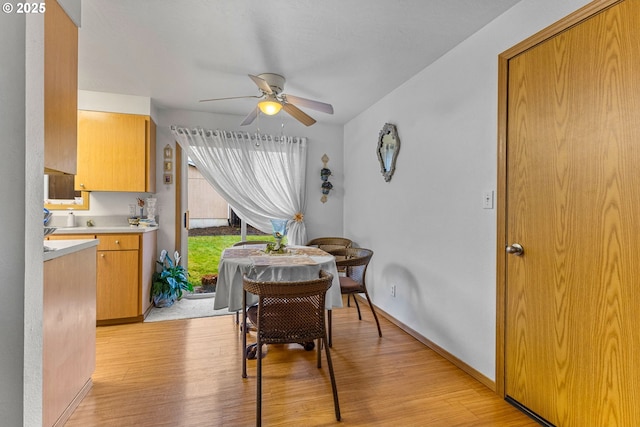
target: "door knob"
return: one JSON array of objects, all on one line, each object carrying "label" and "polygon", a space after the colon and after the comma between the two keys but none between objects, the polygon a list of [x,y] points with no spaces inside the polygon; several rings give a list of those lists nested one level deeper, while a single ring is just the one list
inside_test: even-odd
[{"label": "door knob", "polygon": [[519,244],[515,243],[506,247],[506,253],[518,256],[522,256],[524,252],[524,248]]}]

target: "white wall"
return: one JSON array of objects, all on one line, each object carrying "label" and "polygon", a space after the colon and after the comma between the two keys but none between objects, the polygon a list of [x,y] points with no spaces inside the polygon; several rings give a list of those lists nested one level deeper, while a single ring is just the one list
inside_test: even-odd
[{"label": "white wall", "polygon": [[[309,238],[332,235],[342,235],[343,231],[342,217],[344,192],[342,171],[343,130],[341,126],[329,125],[317,123],[307,128],[281,113],[274,117],[260,119],[260,129],[262,133],[280,134],[283,121],[285,135],[308,137],[308,149],[306,181],[308,194],[305,221]],[[246,127],[238,126],[244,120],[242,116],[174,110],[159,110],[157,136],[158,154],[168,144],[175,148],[175,140],[170,130],[171,125],[211,129],[256,132],[256,123]],[[172,222],[176,217],[167,209],[173,206],[176,188],[159,184],[157,194],[159,206],[163,207],[163,224]],[[328,200],[324,205],[320,200],[321,196],[320,170],[323,166],[321,158],[325,152],[330,159],[328,166],[335,174],[330,179],[334,186]],[[163,229],[159,235],[158,247],[173,248],[173,228],[168,235]],[[182,170],[187,170],[184,164]],[[158,170],[162,170],[161,163]]]},{"label": "white wall", "polygon": [[[350,122],[345,126],[344,217],[345,236],[375,251],[367,281],[376,305],[491,379],[495,379],[496,211],[481,208],[483,191],[495,191],[497,170],[497,58],[500,53],[587,3],[583,0],[523,0],[498,18]],[[401,146],[395,174],[387,184],[380,173],[375,151],[378,133],[386,121],[397,125]],[[390,285],[397,285],[397,297],[390,297]]]},{"label": "white wall", "polygon": [[42,398],[43,350],[43,245],[42,237],[43,213],[42,197],[44,189],[44,82],[42,77],[44,73],[44,20],[42,15],[27,16],[26,40],[25,135],[25,197],[24,218],[25,224],[24,249],[25,272],[23,277],[24,291],[24,336],[23,405],[24,426],[42,426],[42,414],[43,402]]},{"label": "white wall", "polygon": [[90,110],[131,114],[146,115],[151,116],[155,121],[156,117],[152,113],[151,99],[148,97],[100,92],[92,91],[78,90],[78,109],[83,110]]},{"label": "white wall", "polygon": [[2,98],[0,105],[0,126],[3,130],[3,154],[0,158],[0,168],[4,177],[10,177],[11,185],[3,185],[0,191],[3,200],[11,201],[0,205],[0,223],[12,225],[4,228],[2,235],[3,243],[0,247],[0,268],[3,272],[3,304],[0,310],[0,380],[0,420],[8,425],[22,425],[23,395],[23,367],[24,363],[23,340],[24,309],[25,239],[26,226],[25,221],[25,82],[25,44],[26,24],[24,16],[19,17],[2,13],[0,17],[0,58],[12,58],[12,61],[4,61],[0,70],[0,91]]}]

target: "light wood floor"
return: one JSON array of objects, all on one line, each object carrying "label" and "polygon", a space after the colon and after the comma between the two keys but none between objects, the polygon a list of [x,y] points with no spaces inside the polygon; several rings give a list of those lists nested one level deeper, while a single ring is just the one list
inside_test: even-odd
[{"label": "light wood floor", "polygon": [[[315,351],[306,352],[299,346],[269,346],[263,365],[263,426],[538,426],[535,422],[505,402],[490,390],[411,337],[383,318],[381,322],[383,337],[379,339],[371,314],[363,311],[363,321],[358,321],[355,307],[333,310],[334,326],[332,354],[342,414],[342,423],[335,420],[329,376],[323,352],[323,368],[318,370],[315,363]],[[197,319],[101,327],[97,330],[97,362],[93,387],[67,423],[66,427],[250,426],[255,424],[255,361],[248,361],[249,379],[241,379],[241,338],[232,315]]]}]

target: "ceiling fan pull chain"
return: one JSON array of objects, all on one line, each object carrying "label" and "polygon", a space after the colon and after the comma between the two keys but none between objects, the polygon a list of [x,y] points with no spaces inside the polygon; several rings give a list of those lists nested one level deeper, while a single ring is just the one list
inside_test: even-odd
[{"label": "ceiling fan pull chain", "polygon": [[[256,147],[259,147],[260,145],[260,140],[259,136],[261,132],[260,129],[260,111],[258,110],[256,116]],[[258,108],[256,105],[256,109],[258,109]]]}]

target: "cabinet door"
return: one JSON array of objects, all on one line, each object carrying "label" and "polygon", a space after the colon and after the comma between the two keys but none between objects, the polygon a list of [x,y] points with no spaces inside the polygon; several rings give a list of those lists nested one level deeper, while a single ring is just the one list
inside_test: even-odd
[{"label": "cabinet door", "polygon": [[44,16],[44,129],[45,138],[44,155],[44,166],[46,172],[62,172],[73,175],[76,173],[77,115],[78,37],[78,30],[76,26],[57,2],[49,0],[46,4],[46,12]]},{"label": "cabinet door", "polygon": [[147,174],[148,134],[147,117],[138,115],[79,110],[78,115],[78,170],[75,182],[77,190],[100,191],[124,191],[131,192],[138,191],[143,192],[147,191]]},{"label": "cabinet door", "polygon": [[97,255],[97,321],[104,320],[137,317],[139,308],[139,293],[138,289],[139,273],[138,250],[124,250],[122,251],[99,251]]}]

